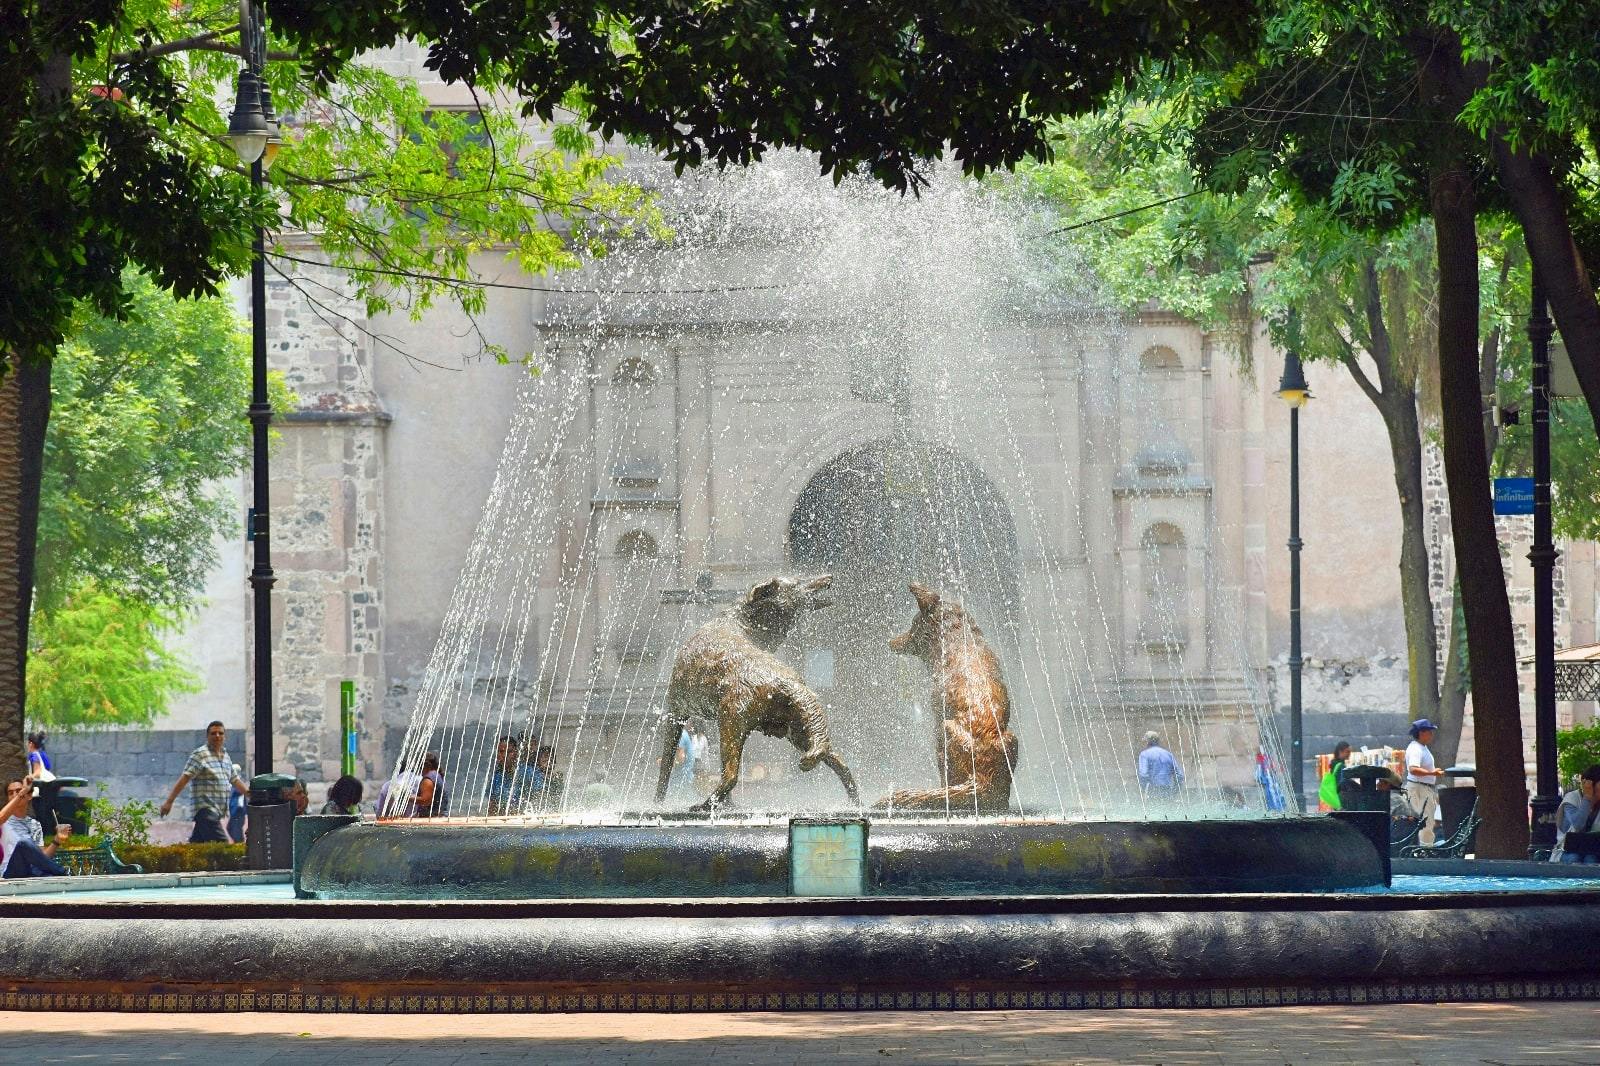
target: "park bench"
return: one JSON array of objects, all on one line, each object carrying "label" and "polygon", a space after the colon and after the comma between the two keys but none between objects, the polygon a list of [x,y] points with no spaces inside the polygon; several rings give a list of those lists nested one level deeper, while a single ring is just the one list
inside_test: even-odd
[{"label": "park bench", "polygon": [[1454,832],[1447,840],[1430,845],[1424,844],[1414,844],[1405,846],[1400,849],[1399,858],[1462,858],[1481,820],[1476,814],[1477,806],[1476,800],[1465,817],[1461,821]]},{"label": "park bench", "polygon": [[141,865],[124,863],[117,858],[108,839],[92,846],[79,848],[58,848],[54,856],[55,860],[73,876],[100,874],[141,874],[145,872]]}]

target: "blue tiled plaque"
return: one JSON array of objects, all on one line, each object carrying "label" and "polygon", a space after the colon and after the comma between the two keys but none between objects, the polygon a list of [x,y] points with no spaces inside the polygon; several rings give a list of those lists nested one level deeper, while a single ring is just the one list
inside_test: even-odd
[{"label": "blue tiled plaque", "polygon": [[864,820],[831,820],[795,819],[790,822],[790,893],[799,896],[864,896],[866,888],[867,826]]}]

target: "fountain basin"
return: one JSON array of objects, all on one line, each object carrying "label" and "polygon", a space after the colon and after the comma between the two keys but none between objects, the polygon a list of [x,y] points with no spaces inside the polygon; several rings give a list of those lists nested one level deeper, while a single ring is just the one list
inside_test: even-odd
[{"label": "fountain basin", "polygon": [[[867,833],[866,895],[945,896],[1110,893],[1301,892],[1361,889],[1386,882],[1384,858],[1360,831],[1329,817],[1260,820],[1077,822],[1060,821],[872,822]],[[764,824],[548,825],[513,823],[440,824],[424,822],[367,823],[340,828],[316,841],[297,863],[297,892],[312,899],[499,899],[781,897],[790,894],[787,821]]]},{"label": "fountain basin", "polygon": [[41,896],[0,902],[0,1005],[13,1010],[477,1012],[978,1009],[1252,1005],[1600,998],[1600,968],[1592,948],[1600,934],[1600,894],[1589,883],[1575,890],[1454,894],[1296,894],[817,899],[478,901],[85,902]]}]

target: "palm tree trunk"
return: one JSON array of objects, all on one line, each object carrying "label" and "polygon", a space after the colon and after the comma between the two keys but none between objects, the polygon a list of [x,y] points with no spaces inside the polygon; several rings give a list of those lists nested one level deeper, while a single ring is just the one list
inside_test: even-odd
[{"label": "palm tree trunk", "polygon": [[50,363],[20,365],[12,358],[4,367],[5,375],[0,387],[0,775],[20,774],[27,768],[24,742],[26,664],[45,435],[50,409]]}]

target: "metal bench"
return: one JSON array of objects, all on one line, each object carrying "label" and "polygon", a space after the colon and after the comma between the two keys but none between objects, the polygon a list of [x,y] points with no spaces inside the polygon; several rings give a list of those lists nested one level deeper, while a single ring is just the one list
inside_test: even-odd
[{"label": "metal bench", "polygon": [[73,876],[100,874],[141,874],[145,872],[141,865],[124,863],[117,858],[108,839],[95,845],[82,848],[58,848],[54,856],[55,861],[61,865]]},{"label": "metal bench", "polygon": [[1476,801],[1452,834],[1447,840],[1430,845],[1424,844],[1408,845],[1400,849],[1399,858],[1462,858],[1481,820],[1476,814],[1477,806]]}]

